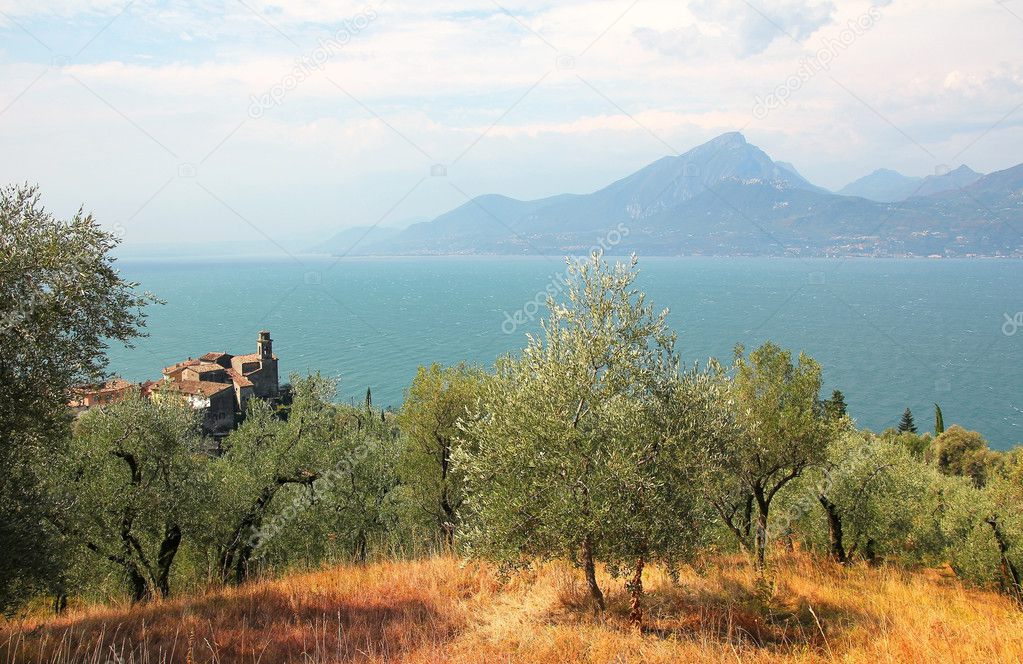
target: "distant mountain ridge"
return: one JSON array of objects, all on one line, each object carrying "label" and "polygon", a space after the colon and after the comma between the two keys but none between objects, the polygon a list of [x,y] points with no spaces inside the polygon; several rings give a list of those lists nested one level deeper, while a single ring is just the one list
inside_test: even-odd
[{"label": "distant mountain ridge", "polygon": [[903,201],[914,196],[928,196],[971,185],[984,176],[963,165],[947,173],[931,175],[923,178],[907,176],[889,169],[880,169],[849,184],[838,191],[840,195],[857,196],[880,202],[894,202]]},{"label": "distant mountain ridge", "polygon": [[984,176],[963,166],[946,175],[912,179],[891,171],[879,171],[848,186],[872,195],[895,195],[912,185],[911,196],[894,202],[875,200],[866,195],[838,195],[811,183],[788,162],[776,162],[738,132],[728,132],[681,155],[665,157],[590,194],[563,194],[526,202],[495,194],[482,195],[430,221],[414,224],[402,230],[348,229],[338,235],[334,253],[351,255],[498,254],[561,254],[586,252],[611,235],[621,241],[612,249],[654,255],[856,255],[1023,256],[1023,238],[1009,231],[1023,224],[1023,165]]}]

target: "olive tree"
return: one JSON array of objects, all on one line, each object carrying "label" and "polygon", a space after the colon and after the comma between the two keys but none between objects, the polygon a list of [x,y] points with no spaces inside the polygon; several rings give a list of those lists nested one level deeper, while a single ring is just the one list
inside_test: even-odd
[{"label": "olive tree", "polygon": [[997,471],[997,467],[1001,460],[1001,455],[989,449],[988,443],[979,432],[966,430],[958,425],[952,425],[934,439],[927,451],[927,457],[943,474],[970,477],[977,487],[983,487],[989,475]]},{"label": "olive tree", "polygon": [[257,554],[263,564],[300,565],[317,565],[326,562],[365,562],[373,552],[387,549],[399,535],[400,511],[406,506],[396,501],[398,448],[390,432],[372,424],[380,419],[369,418],[371,426],[345,434],[329,455],[330,467],[318,473],[318,477],[311,486],[293,485],[282,488],[265,522],[265,538]]},{"label": "olive tree", "polygon": [[57,571],[42,508],[49,500],[40,493],[41,477],[52,462],[51,454],[59,450],[68,439],[70,419],[66,407],[73,385],[102,378],[106,364],[105,350],[111,341],[127,342],[141,334],[145,305],[155,300],[118,274],[111,253],[118,240],[81,209],[69,219],[58,219],[44,208],[36,186],[20,185],[0,188],[0,358],[0,466],[5,469],[0,475],[0,608],[9,608],[35,590],[41,589]]},{"label": "olive tree", "polygon": [[436,525],[443,542],[449,548],[453,545],[464,495],[461,476],[451,462],[462,441],[459,436],[458,423],[475,404],[482,372],[465,364],[445,368],[436,363],[428,367],[420,367],[407,393],[404,404],[398,416],[398,423],[404,435],[400,465],[405,498],[424,519]]},{"label": "olive tree", "polygon": [[821,369],[813,359],[801,353],[793,365],[791,353],[768,341],[745,359],[742,347],[737,347],[732,384],[736,414],[742,433],[719,450],[720,465],[709,475],[705,490],[708,499],[743,551],[752,556],[758,568],[764,567],[771,505],[778,493],[807,469],[824,461],[835,421],[827,417],[820,407]]},{"label": "olive tree", "polygon": [[[978,489],[965,478],[951,477],[945,480],[957,490],[949,493],[942,523],[949,558],[954,570],[962,577],[973,582],[995,584],[1023,606],[1023,514],[1020,509],[1023,499],[1023,454],[1017,449],[1008,454],[1004,464],[1000,464],[983,489]],[[952,431],[955,427],[950,427],[945,433]]]},{"label": "olive tree", "polygon": [[113,564],[127,581],[133,602],[169,595],[172,566],[185,534],[196,534],[201,526],[201,505],[196,502],[206,478],[207,458],[203,452],[198,418],[189,406],[134,397],[85,413],[76,424],[71,444],[60,456],[49,478],[57,508],[49,517],[68,545],[92,552],[104,562]]},{"label": "olive tree", "polygon": [[284,420],[267,404],[259,399],[250,399],[245,422],[224,441],[224,454],[217,459],[214,471],[219,492],[220,515],[210,525],[210,536],[216,540],[217,566],[223,582],[241,583],[249,576],[250,564],[258,550],[279,533],[287,520],[270,520],[281,501],[278,496],[296,488],[314,491],[314,486],[347,450],[344,435],[353,428],[361,428],[365,423],[357,416],[347,415],[332,402],[337,389],[334,383],[317,375],[301,379],[293,377],[293,401]]},{"label": "olive tree", "polygon": [[825,547],[832,560],[845,564],[858,555],[873,563],[878,557],[901,555],[918,525],[918,521],[931,507],[926,498],[928,485],[937,478],[935,471],[913,457],[911,451],[897,439],[878,436],[850,429],[830,440],[825,461],[811,468],[792,484],[792,490],[782,497],[780,516],[798,520],[797,526],[813,542],[826,541]]},{"label": "olive tree", "polygon": [[648,560],[676,558],[690,551],[697,519],[692,479],[701,458],[683,417],[687,393],[674,352],[675,336],[665,324],[666,311],[657,315],[634,286],[637,259],[609,266],[598,253],[586,260],[569,261],[566,301],[548,300],[549,316],[542,322],[540,336],[530,336],[521,356],[500,358],[494,375],[480,384],[480,409],[461,426],[474,447],[464,449],[459,458],[468,486],[469,540],[476,551],[496,556],[508,565],[527,564],[531,559],[569,558],[581,565],[595,608],[604,608],[604,597],[596,577],[596,562],[605,562],[613,575],[626,576],[633,601],[632,620],[642,619],[642,571]]},{"label": "olive tree", "polygon": [[992,497],[992,512],[985,521],[990,528],[999,552],[1000,583],[1005,590],[1023,606],[1023,541],[1023,467],[1023,449],[1018,447],[1007,455],[1004,464],[999,465],[999,471],[987,487]]}]

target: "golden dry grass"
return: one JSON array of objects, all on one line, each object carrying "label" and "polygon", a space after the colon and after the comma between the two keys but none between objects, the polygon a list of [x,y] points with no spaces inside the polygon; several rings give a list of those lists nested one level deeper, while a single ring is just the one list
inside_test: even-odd
[{"label": "golden dry grass", "polygon": [[603,576],[611,610],[600,619],[592,615],[579,573],[566,565],[552,564],[503,579],[491,566],[445,558],[414,562],[391,562],[326,570],[137,607],[87,607],[55,619],[42,617],[0,624],[0,664],[18,662],[269,662],[639,662],[1023,662],[1023,614],[1003,595],[966,588],[939,573],[910,573],[891,568],[842,568],[799,555],[778,560],[767,582],[758,579],[738,560],[720,559],[699,574],[687,569],[677,584],[656,568],[647,572],[647,622],[642,633],[626,625],[627,601],[620,583]]}]

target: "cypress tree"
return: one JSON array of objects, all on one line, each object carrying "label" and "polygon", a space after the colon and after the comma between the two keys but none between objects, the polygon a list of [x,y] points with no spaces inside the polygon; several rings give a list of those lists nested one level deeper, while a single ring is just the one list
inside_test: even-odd
[{"label": "cypress tree", "polygon": [[911,410],[907,407],[903,414],[898,427],[898,431],[904,433],[906,432],[917,433],[913,417]]},{"label": "cypress tree", "polygon": [[825,410],[829,418],[836,419],[843,417],[847,414],[847,405],[844,398],[844,394],[839,390],[835,389],[830,398],[824,402]]},{"label": "cypress tree", "polygon": [[368,410],[372,408],[372,401],[371,388],[367,387],[367,390],[365,400],[365,405]]},{"label": "cypress tree", "polygon": [[939,405],[935,402],[935,436],[941,435],[945,430],[942,412]]}]

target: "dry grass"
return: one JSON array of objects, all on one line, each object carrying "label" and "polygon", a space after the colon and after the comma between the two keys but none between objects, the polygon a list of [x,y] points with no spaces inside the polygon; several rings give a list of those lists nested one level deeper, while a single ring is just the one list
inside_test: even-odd
[{"label": "dry grass", "polygon": [[643,633],[626,626],[627,601],[620,584],[604,576],[602,584],[609,592],[610,612],[600,619],[593,616],[579,575],[566,565],[551,565],[502,580],[492,567],[445,558],[333,569],[139,607],[89,607],[55,619],[38,618],[0,624],[0,664],[19,662],[225,662],[545,662],[677,661],[780,662],[1023,662],[1023,614],[1001,595],[966,589],[939,573],[909,573],[893,569],[841,568],[800,556],[779,560],[766,583],[750,573],[740,561],[723,558],[699,574],[687,569],[677,585],[655,568],[646,575],[648,618]]}]

